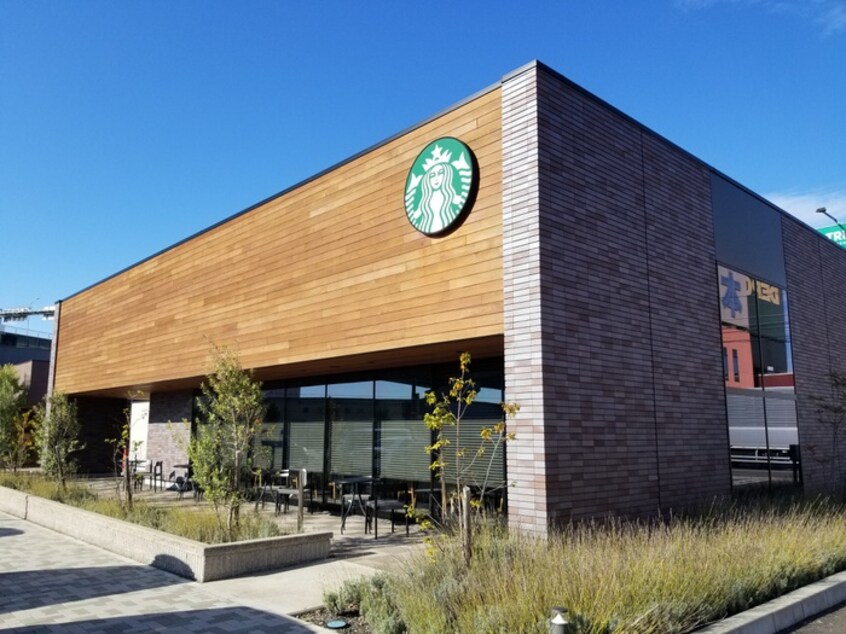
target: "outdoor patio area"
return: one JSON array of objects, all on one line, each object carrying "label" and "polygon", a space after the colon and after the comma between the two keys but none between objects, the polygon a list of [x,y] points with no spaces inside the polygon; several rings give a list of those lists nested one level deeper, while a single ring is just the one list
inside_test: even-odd
[{"label": "outdoor patio area", "polygon": [[[304,533],[333,532],[332,556],[359,556],[391,546],[418,544],[422,542],[422,534],[419,526],[410,518],[406,533],[406,521],[400,505],[393,504],[393,508],[379,507],[378,520],[367,525],[358,499],[354,502],[346,519],[342,533],[341,495],[336,500],[328,499],[325,505],[316,500],[303,509],[303,529]],[[178,491],[174,482],[165,481],[163,486],[151,487],[148,481],[133,490],[133,498],[155,506],[179,507],[186,510],[209,508],[211,503],[198,497],[193,490]],[[297,521],[298,511],[296,498],[291,499],[286,512],[282,504],[277,514],[274,500],[267,497],[251,501],[242,506],[242,513],[258,513],[277,524],[284,533],[292,534],[297,532]],[[123,483],[112,475],[81,479],[98,498],[113,498],[123,494]],[[394,516],[394,530],[391,525],[390,515]],[[310,498],[306,495],[307,504]]]}]

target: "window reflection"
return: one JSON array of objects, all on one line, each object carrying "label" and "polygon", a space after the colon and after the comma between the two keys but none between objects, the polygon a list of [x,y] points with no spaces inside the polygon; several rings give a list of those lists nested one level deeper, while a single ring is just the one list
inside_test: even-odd
[{"label": "window reflection", "polygon": [[425,396],[428,386],[415,383],[410,376],[408,382],[396,380],[377,380],[376,385],[376,412],[379,430],[379,442],[377,450],[378,470],[388,490],[400,491],[413,489],[419,491],[431,488],[431,457],[424,449],[432,443],[432,435],[422,422],[426,411]]},{"label": "window reflection", "polygon": [[254,450],[254,459],[253,464],[258,468],[274,471],[282,469],[285,461],[285,389],[265,389],[264,393],[266,412],[264,421],[257,435]]},{"label": "window reflection", "polygon": [[291,387],[286,390],[286,408],[288,420],[288,469],[297,470],[305,468],[308,472],[309,482],[316,483],[319,488],[323,488],[325,413],[325,384]]},{"label": "window reflection", "polygon": [[796,422],[795,396],[786,290],[723,266],[718,266],[723,350],[723,369],[726,391],[733,484],[737,486],[780,483],[795,483],[798,479],[798,436]]},{"label": "window reflection", "polygon": [[[382,480],[382,495],[392,496],[412,490],[420,494],[433,488],[431,457],[424,449],[433,443],[432,433],[422,421],[428,409],[424,396],[437,381],[446,386],[455,367],[450,366],[427,366],[379,371],[368,375],[366,379],[266,388],[267,415],[255,447],[258,466],[272,470],[306,468],[309,473],[308,479],[317,499],[332,500],[332,482],[345,477],[374,475]],[[470,409],[460,442],[470,452],[478,448],[480,429],[501,420],[502,378],[502,359],[479,362],[473,372],[480,389],[477,400]],[[504,479],[504,454],[498,451],[489,472],[478,471],[479,480],[488,475],[498,481]]]},{"label": "window reflection", "polygon": [[373,381],[359,382],[329,384],[327,390],[327,403],[329,418],[331,443],[330,460],[330,479],[334,480],[354,476],[374,476],[373,463]]}]

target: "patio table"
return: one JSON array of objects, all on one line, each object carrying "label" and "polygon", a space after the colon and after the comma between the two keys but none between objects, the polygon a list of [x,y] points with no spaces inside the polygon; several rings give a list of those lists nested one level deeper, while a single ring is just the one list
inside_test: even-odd
[{"label": "patio table", "polygon": [[[370,476],[354,476],[333,481],[340,491],[341,499],[341,526],[340,531],[343,535],[347,517],[352,513],[357,506],[364,516],[365,520],[365,533],[368,533],[370,528],[370,515],[366,504],[362,496],[362,488],[369,485],[371,489],[370,498],[377,499],[375,488],[381,483],[381,479]],[[344,494],[344,487],[350,487],[349,499]]]}]

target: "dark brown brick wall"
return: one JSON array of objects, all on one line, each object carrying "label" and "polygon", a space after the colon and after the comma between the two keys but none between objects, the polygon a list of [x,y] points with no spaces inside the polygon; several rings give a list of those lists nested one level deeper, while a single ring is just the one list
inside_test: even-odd
[{"label": "dark brown brick wall", "polygon": [[147,458],[153,462],[163,460],[163,474],[166,480],[172,472],[180,476],[184,474],[184,469],[175,469],[174,465],[187,463],[186,447],[190,434],[190,427],[182,422],[192,420],[193,394],[190,390],[189,391],[163,392],[151,394],[148,433]]},{"label": "dark brown brick wall", "polygon": [[689,157],[546,70],[537,74],[540,222],[540,271],[547,504],[550,523],[605,513],[641,515],[729,492],[728,444],[722,376],[713,237],[711,226],[709,172]]},{"label": "dark brown brick wall", "polygon": [[643,135],[650,306],[658,461],[661,506],[666,510],[705,502],[729,492],[731,484],[725,394],[722,369],[719,294],[716,273],[711,206],[710,173],[706,167],[646,131]]},{"label": "dark brown brick wall", "polygon": [[[846,372],[846,339],[842,338],[843,319],[846,314],[846,295],[842,291],[846,275],[846,252],[797,222],[785,217],[782,221],[788,293],[788,302],[797,398],[797,413],[805,492],[817,492],[829,490],[837,477],[843,477],[841,468],[839,476],[834,470],[831,427],[820,423],[815,398],[831,398],[829,375],[832,370]],[[846,454],[846,438],[840,442],[840,454]],[[841,459],[841,465],[846,464],[846,460]]]}]

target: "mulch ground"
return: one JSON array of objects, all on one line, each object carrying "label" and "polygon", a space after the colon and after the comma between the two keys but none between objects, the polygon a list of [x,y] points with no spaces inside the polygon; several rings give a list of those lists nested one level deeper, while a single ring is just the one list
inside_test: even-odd
[{"label": "mulch ground", "polygon": [[312,624],[325,627],[328,622],[335,620],[342,620],[347,622],[348,626],[337,631],[347,634],[373,634],[371,630],[364,619],[357,611],[353,612],[345,612],[339,615],[332,612],[324,608],[296,615],[297,618]]}]

